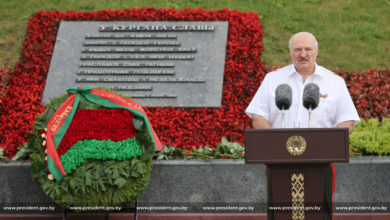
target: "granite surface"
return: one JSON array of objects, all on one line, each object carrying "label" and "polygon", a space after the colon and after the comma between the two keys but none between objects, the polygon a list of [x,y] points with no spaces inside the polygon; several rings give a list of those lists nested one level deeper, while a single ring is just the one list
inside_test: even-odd
[{"label": "granite surface", "polygon": [[[201,209],[206,206],[226,206],[253,207],[253,212],[266,212],[266,189],[265,166],[261,164],[245,165],[243,160],[215,160],[210,162],[198,160],[174,160],[172,161],[155,161],[151,176],[150,185],[139,201],[139,206],[148,207],[170,205],[182,206],[193,212],[209,212]],[[352,158],[349,164],[343,163],[335,164],[337,173],[336,188],[334,195],[334,206],[366,206],[381,205],[390,208],[390,157],[365,158]],[[55,206],[31,177],[31,163],[0,163],[0,204],[5,205],[29,204],[34,205],[47,204]],[[57,213],[62,209],[56,208]]]},{"label": "granite surface", "polygon": [[[101,86],[118,89],[122,94],[130,96],[141,105],[146,106],[203,107],[220,107],[222,98],[222,91],[226,49],[228,22],[134,22],[129,21],[123,22],[99,22],[86,21],[80,22],[62,21],[59,28],[42,99],[43,104],[49,103],[49,99],[66,93],[67,88],[89,85],[90,87]],[[182,30],[178,31],[168,30],[142,30],[133,27],[205,27],[213,27],[213,30]],[[124,31],[101,29],[111,26],[128,28]],[[146,44],[157,44],[152,46]]]}]

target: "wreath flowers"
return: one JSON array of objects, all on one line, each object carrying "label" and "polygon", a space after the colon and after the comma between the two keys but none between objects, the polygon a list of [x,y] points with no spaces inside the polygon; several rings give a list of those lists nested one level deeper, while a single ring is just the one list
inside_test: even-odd
[{"label": "wreath flowers", "polygon": [[71,206],[118,206],[134,201],[139,198],[146,188],[150,179],[153,152],[162,148],[158,138],[155,134],[141,106],[131,100],[107,91],[84,87],[77,89],[67,89],[70,93],[54,99],[46,106],[46,110],[34,124],[34,130],[30,137],[29,149],[33,150],[32,161],[32,174],[45,193],[65,209]]}]

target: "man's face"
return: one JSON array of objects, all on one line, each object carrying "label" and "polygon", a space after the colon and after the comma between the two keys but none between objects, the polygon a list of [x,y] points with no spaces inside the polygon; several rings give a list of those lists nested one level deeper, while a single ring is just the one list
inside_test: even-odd
[{"label": "man's face", "polygon": [[290,54],[293,64],[294,64],[297,71],[313,70],[314,71],[315,64],[318,53],[318,48],[315,47],[315,44],[314,39],[309,36],[305,34],[301,34],[301,35],[296,36],[292,42],[291,48],[290,50]]}]

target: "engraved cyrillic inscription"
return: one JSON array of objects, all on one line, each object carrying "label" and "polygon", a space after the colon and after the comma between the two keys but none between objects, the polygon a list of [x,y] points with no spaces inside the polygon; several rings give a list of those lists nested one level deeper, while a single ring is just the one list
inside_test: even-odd
[{"label": "engraved cyrillic inscription", "polygon": [[173,95],[163,94],[159,95],[149,94],[135,94],[131,95],[131,94],[129,95],[133,98],[177,98],[177,95]]},{"label": "engraved cyrillic inscription", "polygon": [[141,83],[204,83],[205,81],[206,80],[202,77],[190,78],[134,78],[126,77],[122,78],[110,77],[77,77],[75,82],[104,82],[102,83],[111,82],[120,82]]},{"label": "engraved cyrillic inscription", "polygon": [[130,91],[150,91],[154,88],[151,86],[110,86],[108,87],[115,90]]},{"label": "engraved cyrillic inscription", "polygon": [[144,69],[136,70],[114,70],[108,69],[110,70],[101,69],[103,70],[80,70],[78,71],[78,75],[174,75],[175,73],[175,71],[171,70],[148,70]]},{"label": "engraved cyrillic inscription", "polygon": [[168,41],[87,41],[89,42],[84,42],[83,46],[180,46],[180,43],[178,42],[172,41],[174,42]]},{"label": "engraved cyrillic inscription", "polygon": [[111,22],[97,21],[79,22],[61,21],[59,29],[43,97],[43,102],[47,103],[50,98],[60,95],[68,88],[88,85],[93,86],[103,86],[120,91],[124,94],[130,96],[142,105],[149,106],[204,107],[217,107],[221,106],[223,78],[228,22],[188,22],[176,21],[172,22],[164,21],[117,21]]},{"label": "engraved cyrillic inscription", "polygon": [[84,37],[87,39],[176,39],[177,37],[177,35],[173,34],[147,34],[141,33],[143,34],[109,34],[111,35],[103,34],[88,34]]},{"label": "engraved cyrillic inscription", "polygon": [[175,67],[175,64],[173,63],[120,63],[114,62],[116,63],[98,62],[83,62],[78,65],[81,67],[109,67],[116,68],[123,67],[142,68],[171,68]]},{"label": "engraved cyrillic inscription", "polygon": [[191,60],[195,59],[195,56],[189,55],[83,55],[79,58],[82,60]]},{"label": "engraved cyrillic inscription", "polygon": [[212,25],[203,24],[201,25],[182,25],[176,24],[178,25],[103,25],[99,27],[99,31],[102,32],[118,32],[139,31],[157,31],[161,32],[166,31],[214,31],[216,26]]},{"label": "engraved cyrillic inscription", "polygon": [[82,53],[191,53],[196,52],[196,48],[166,48],[168,47],[162,48],[115,48],[95,47],[93,48],[84,48],[82,49]]}]

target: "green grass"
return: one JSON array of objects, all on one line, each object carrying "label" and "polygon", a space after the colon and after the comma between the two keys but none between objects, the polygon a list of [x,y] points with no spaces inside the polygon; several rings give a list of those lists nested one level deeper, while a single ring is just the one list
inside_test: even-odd
[{"label": "green grass", "polygon": [[205,9],[212,10],[226,8],[244,11],[252,11],[258,14],[263,21],[264,29],[264,45],[265,49],[262,59],[268,65],[288,65],[290,61],[287,45],[290,36],[294,33],[300,31],[310,31],[318,38],[320,51],[318,58],[319,64],[333,70],[337,67],[349,71],[361,71],[374,68],[378,69],[389,68],[390,58],[390,0],[330,0],[326,1],[316,0],[299,0],[295,1],[285,0],[159,0],[18,0],[0,0],[0,66],[8,65],[12,66],[18,61],[25,35],[28,17],[40,10],[48,11],[58,9],[62,11],[72,10],[77,11],[95,11],[103,9],[119,9],[152,6],[158,8],[174,8],[179,9],[191,7],[196,8],[200,6]]}]

